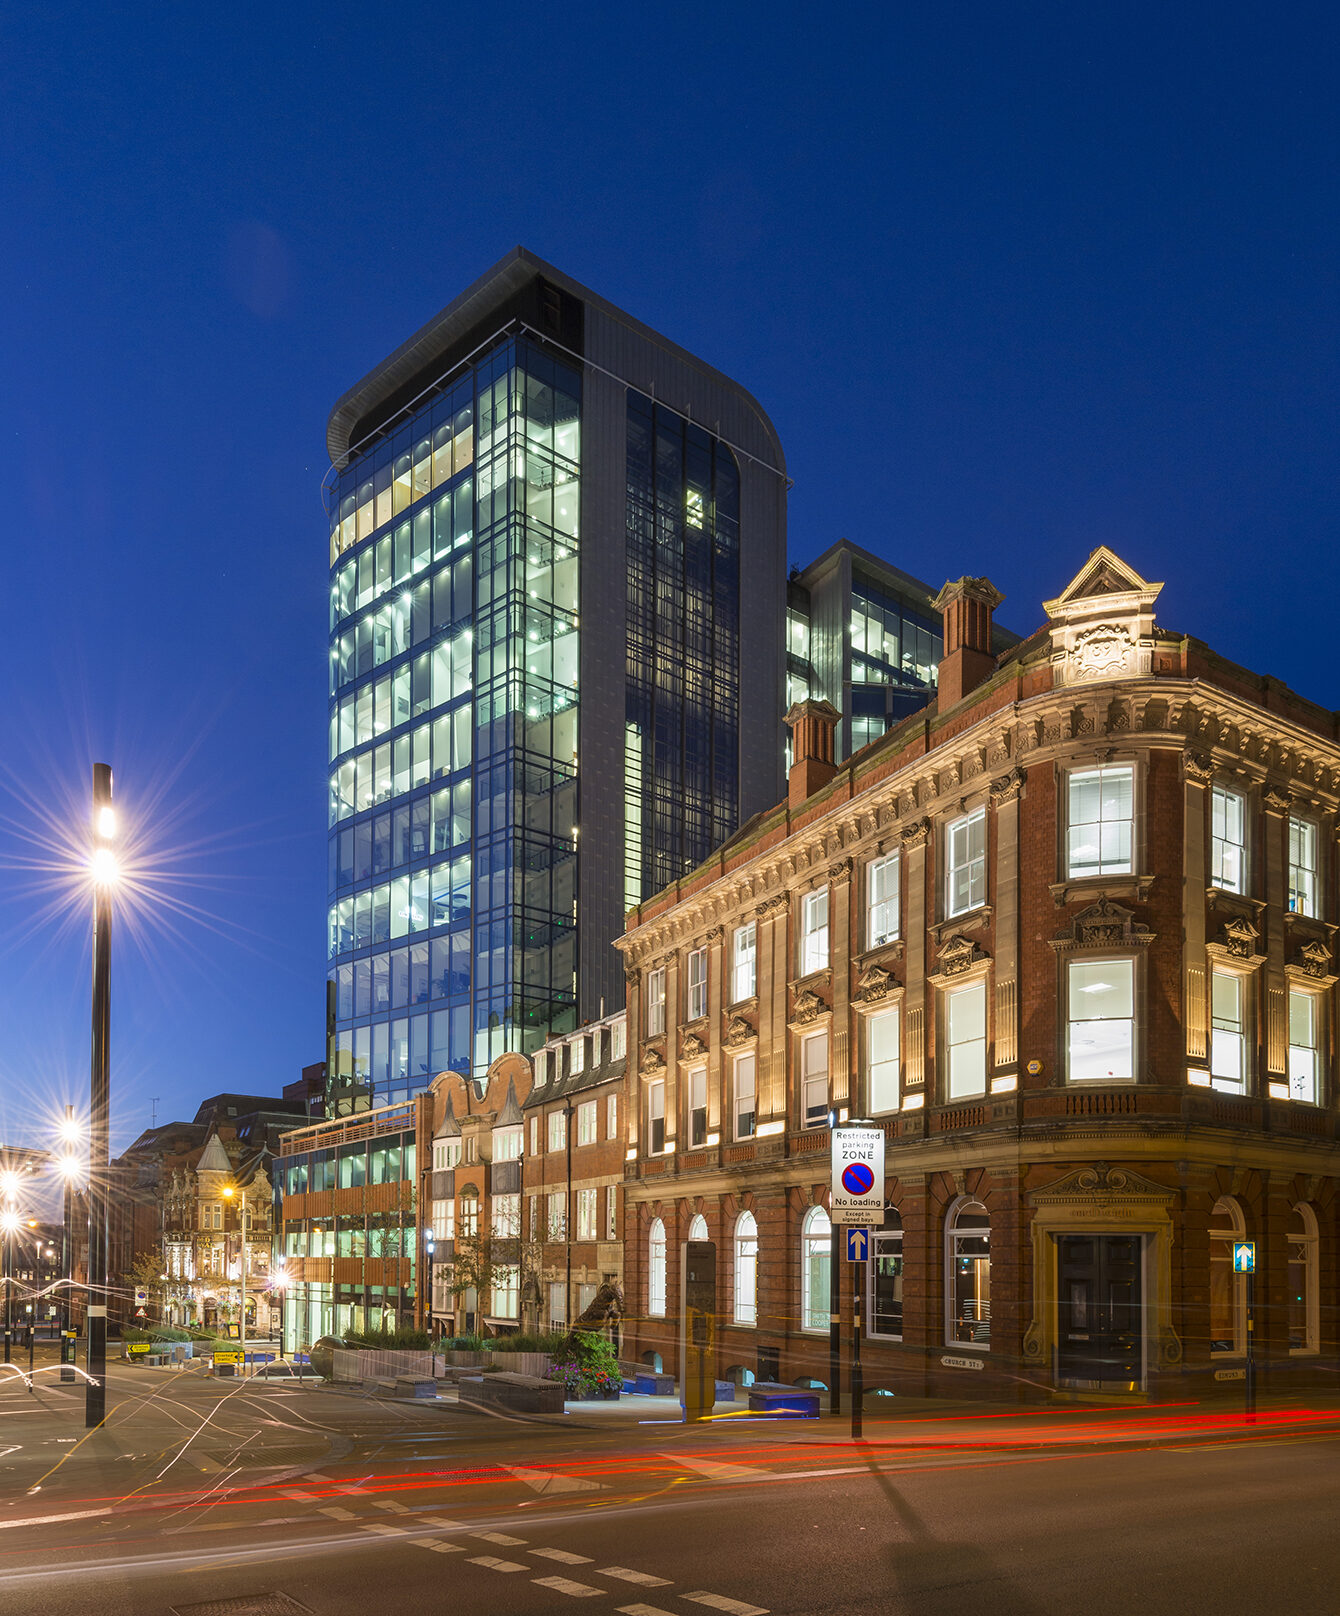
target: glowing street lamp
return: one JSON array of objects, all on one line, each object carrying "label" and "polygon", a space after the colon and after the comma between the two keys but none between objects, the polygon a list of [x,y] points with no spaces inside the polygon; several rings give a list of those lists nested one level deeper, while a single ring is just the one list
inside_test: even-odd
[{"label": "glowing street lamp", "polygon": [[230,1199],[235,1195],[239,1197],[239,1206],[241,1238],[240,1280],[241,1286],[240,1330],[239,1335],[242,1358],[242,1368],[245,1375],[246,1353],[247,1256],[247,1231],[246,1226],[247,1194],[246,1189],[233,1185],[225,1185],[221,1192],[224,1197]]},{"label": "glowing street lamp", "polygon": [[94,920],[88,1190],[88,1267],[86,1427],[100,1426],[105,1417],[108,1248],[110,965],[112,918],[111,896],[118,872],[114,846],[117,830],[116,815],[112,803],[112,771],[108,764],[97,763],[93,770],[93,841],[90,864],[94,887]]}]

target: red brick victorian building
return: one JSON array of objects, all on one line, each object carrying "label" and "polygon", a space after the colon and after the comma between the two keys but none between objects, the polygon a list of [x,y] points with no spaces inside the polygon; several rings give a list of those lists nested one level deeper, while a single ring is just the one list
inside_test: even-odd
[{"label": "red brick victorian building", "polygon": [[629,984],[624,1243],[628,1355],[674,1360],[680,1243],[710,1237],[718,1248],[718,1372],[829,1380],[829,1116],[875,1118],[885,1131],[888,1217],[873,1239],[867,1284],[866,1383],[902,1393],[1039,1395],[1084,1387],[1168,1395],[1241,1369],[1246,1345],[1245,1287],[1231,1267],[1235,1239],[1256,1242],[1256,1351],[1276,1381],[1310,1376],[1337,1360],[1335,966],[1340,740],[1338,716],[1154,623],[1159,588],[1102,548],[1046,609],[1044,627],[997,658],[989,650],[997,593],[986,580],[962,579],[941,591],[945,646],[936,701],[839,767],[832,762],[833,708],[807,701],[790,712],[795,757],[788,801],[754,820],[702,867],[632,912],[622,943]]}]

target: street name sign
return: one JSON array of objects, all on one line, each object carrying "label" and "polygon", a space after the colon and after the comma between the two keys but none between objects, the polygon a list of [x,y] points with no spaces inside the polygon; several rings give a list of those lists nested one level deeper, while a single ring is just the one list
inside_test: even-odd
[{"label": "street name sign", "polygon": [[866,1227],[847,1227],[847,1261],[854,1263],[864,1263],[868,1258],[869,1235]]},{"label": "street name sign", "polygon": [[1235,1273],[1248,1274],[1253,1273],[1255,1268],[1255,1242],[1236,1242],[1233,1249],[1234,1263],[1234,1269]]},{"label": "street name sign", "polygon": [[837,1226],[880,1227],[884,1221],[884,1132],[879,1128],[840,1125],[832,1130],[832,1174],[830,1200],[831,1222]]}]

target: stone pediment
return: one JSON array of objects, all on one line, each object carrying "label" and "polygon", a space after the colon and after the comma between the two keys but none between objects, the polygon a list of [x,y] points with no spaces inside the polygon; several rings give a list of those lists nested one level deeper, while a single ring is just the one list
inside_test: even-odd
[{"label": "stone pediment", "polygon": [[1112,1167],[1100,1162],[1072,1171],[1053,1183],[1032,1192],[1026,1197],[1033,1208],[1069,1206],[1104,1206],[1118,1203],[1129,1206],[1168,1207],[1176,1201],[1177,1193],[1129,1169]]},{"label": "stone pediment", "polygon": [[726,1047],[737,1047],[756,1037],[756,1031],[752,1024],[742,1015],[734,1015],[729,1022],[722,1041]]},{"label": "stone pediment", "polygon": [[1048,942],[1057,953],[1075,950],[1122,950],[1147,946],[1155,936],[1148,927],[1136,921],[1133,912],[1104,896],[1075,916],[1071,923]]},{"label": "stone pediment", "polygon": [[879,1002],[888,997],[897,984],[891,972],[876,963],[870,963],[861,970],[857,983],[852,995],[854,1001],[864,1004],[871,1004]]},{"label": "stone pediment", "polygon": [[1212,959],[1216,958],[1235,963],[1241,967],[1257,968],[1264,963],[1264,956],[1258,952],[1260,932],[1252,922],[1240,916],[1230,916],[1224,923],[1221,940],[1206,943],[1206,952]]},{"label": "stone pediment", "polygon": [[706,1050],[706,1045],[698,1033],[690,1031],[684,1034],[681,1045],[681,1055],[683,1059],[690,1060],[695,1059],[703,1055]]},{"label": "stone pediment", "polygon": [[804,988],[795,995],[791,1019],[793,1024],[804,1025],[809,1024],[828,1011],[829,1006],[813,989]]},{"label": "stone pediment", "polygon": [[937,971],[926,979],[938,987],[965,975],[978,966],[986,964],[990,957],[975,941],[971,936],[961,930],[949,934],[939,947],[936,961]]},{"label": "stone pediment", "polygon": [[1051,624],[1053,677],[1057,686],[1147,675],[1151,670],[1154,626],[1154,603],[1163,586],[1146,580],[1106,546],[1098,548],[1059,597],[1043,604]]},{"label": "stone pediment", "polygon": [[648,1045],[643,1048],[640,1063],[641,1071],[655,1071],[663,1069],[665,1065],[665,1058],[661,1049],[654,1045]]}]

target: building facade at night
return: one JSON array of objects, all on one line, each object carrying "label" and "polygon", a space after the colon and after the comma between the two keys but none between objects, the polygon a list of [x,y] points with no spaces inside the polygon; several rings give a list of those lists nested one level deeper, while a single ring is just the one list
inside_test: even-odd
[{"label": "building facade at night", "polygon": [[[1154,622],[1159,587],[1100,549],[1054,601],[1039,632],[997,656],[990,621],[999,596],[986,580],[961,579],[936,597],[944,625],[935,703],[840,765],[834,761],[835,705],[797,702],[788,797],[692,873],[636,910],[622,941],[629,981],[628,1153],[624,1239],[628,1353],[674,1365],[681,1243],[708,1237],[718,1246],[717,1374],[828,1382],[833,1245],[828,1206],[831,1119],[870,1117],[886,1134],[886,1214],[865,1266],[866,1385],[905,1394],[1027,1396],[1088,1389],[1168,1394],[1241,1373],[1247,1344],[1246,1289],[1231,1260],[1236,1242],[1256,1243],[1256,1356],[1279,1385],[1335,1368],[1340,1219],[1334,940],[1340,904],[1335,855],[1340,786],[1337,716]],[[840,1263],[841,1313],[850,1313],[851,1264]]]},{"label": "building facade at night", "polygon": [[405,1102],[443,1070],[481,1078],[500,1053],[531,1051],[622,1003],[621,967],[613,947],[626,908],[695,865],[779,793],[786,483],[781,444],[759,405],[739,386],[525,251],[517,248],[344,395],[328,421],[330,538],[329,1103],[334,1111]]}]

